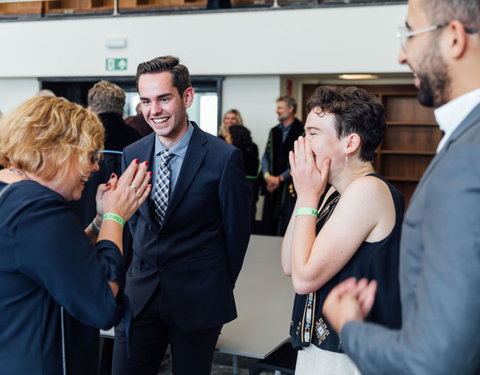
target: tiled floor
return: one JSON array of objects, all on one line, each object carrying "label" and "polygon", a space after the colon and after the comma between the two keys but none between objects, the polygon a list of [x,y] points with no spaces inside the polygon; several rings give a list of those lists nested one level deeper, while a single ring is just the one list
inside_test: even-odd
[{"label": "tiled floor", "polygon": [[[232,360],[232,356],[227,354],[219,353],[215,353],[214,356],[211,375],[233,375]],[[102,361],[101,370],[100,372],[102,375],[107,374],[111,374],[111,362],[113,346],[113,340],[107,340],[103,349],[103,356],[111,360]],[[249,375],[249,369],[259,360],[252,358],[238,356],[237,359],[237,375]],[[157,375],[172,375],[170,355],[169,348],[168,348]],[[264,371],[259,375],[273,375],[274,371]]]},{"label": "tiled floor", "polygon": [[[215,353],[213,363],[211,375],[233,375],[232,364],[232,356],[230,355],[219,353]],[[250,367],[254,365],[257,360],[255,359],[243,357],[238,357],[238,375],[249,375],[249,371]],[[162,362],[158,375],[172,375],[170,359],[169,355],[166,355],[164,360]],[[263,375],[267,375],[274,374],[274,372],[265,371],[260,374]]]}]

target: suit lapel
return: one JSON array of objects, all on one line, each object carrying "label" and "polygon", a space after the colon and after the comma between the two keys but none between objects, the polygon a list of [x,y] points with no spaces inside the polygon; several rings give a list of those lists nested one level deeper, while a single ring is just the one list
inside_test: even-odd
[{"label": "suit lapel", "polygon": [[[154,152],[155,139],[156,133],[152,133],[142,139],[146,142],[141,143],[138,148],[138,152],[135,157],[137,157],[140,162],[149,161],[149,165],[146,171],[151,171],[155,173],[153,170]],[[147,199],[144,204],[141,205],[139,209],[145,217],[150,217],[154,209],[153,204],[153,200]],[[155,219],[153,222],[158,225]]]},{"label": "suit lapel", "polygon": [[189,188],[203,161],[207,153],[207,149],[203,146],[207,140],[202,130],[200,130],[196,124],[192,122],[194,129],[182,165],[176,185],[168,205],[164,220],[164,226],[174,212],[177,206]]},{"label": "suit lapel", "polygon": [[476,106],[454,131],[443,147],[441,151],[434,157],[423,175],[412,197],[411,201],[413,201],[419,190],[420,190],[428,176],[436,165],[446,153],[451,146],[453,144],[469,129],[480,121],[480,104]]}]

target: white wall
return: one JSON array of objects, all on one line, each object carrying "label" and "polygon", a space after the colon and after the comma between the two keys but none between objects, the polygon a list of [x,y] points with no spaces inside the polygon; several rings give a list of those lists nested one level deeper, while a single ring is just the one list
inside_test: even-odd
[{"label": "white wall", "polygon": [[[285,77],[297,74],[320,74],[354,72],[405,72],[409,70],[397,64],[396,59],[400,45],[395,37],[397,25],[403,24],[407,9],[406,5],[368,6],[287,10],[282,9],[146,16],[51,20],[23,22],[0,22],[0,109],[6,114],[22,101],[38,91],[37,77],[117,76],[134,74],[138,63],[163,54],[178,55],[194,75],[225,75],[223,95],[223,111],[233,107],[240,110],[260,150],[264,149],[268,128],[276,124],[275,99],[285,91]],[[105,59],[110,57],[128,58],[128,69],[124,72],[106,72]],[[105,38],[124,37],[128,41],[125,49],[106,49]],[[293,94],[300,102],[302,89],[298,80],[293,80]]]},{"label": "white wall", "polygon": [[31,78],[4,78],[0,80],[0,110],[6,115],[23,101],[32,96],[39,91],[39,84],[37,79]]},{"label": "white wall", "polygon": [[280,76],[246,76],[238,77],[230,76],[225,79],[223,83],[222,107],[225,112],[230,109],[234,108],[240,111],[245,125],[251,130],[253,139],[259,149],[260,154],[262,155],[267,141],[269,129],[278,123],[275,111],[276,107],[276,100],[280,94]]},{"label": "white wall", "polygon": [[[179,55],[194,75],[308,74],[346,72],[406,72],[396,62],[399,44],[395,37],[397,25],[403,24],[407,5],[369,6],[287,10],[245,11],[185,14],[177,15],[96,18],[0,23],[0,77],[83,76],[116,75],[105,71],[105,58],[110,57],[128,57],[128,69],[120,75],[134,75],[137,63],[165,54]],[[104,40],[110,37],[123,37],[127,39],[127,47],[123,49],[106,49]]]}]

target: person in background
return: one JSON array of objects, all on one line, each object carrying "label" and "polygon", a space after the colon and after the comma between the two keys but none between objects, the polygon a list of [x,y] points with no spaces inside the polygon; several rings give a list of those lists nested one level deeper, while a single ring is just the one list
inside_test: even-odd
[{"label": "person in background", "polygon": [[232,125],[244,125],[242,117],[239,111],[235,109],[229,109],[225,114],[221,125],[219,129],[218,135],[221,139],[225,140],[228,132],[229,127]]},{"label": "person in background", "polygon": [[[404,205],[403,195],[392,185],[375,173],[372,164],[375,150],[383,138],[386,126],[383,107],[376,98],[369,95],[362,89],[324,86],[317,88],[307,105],[308,115],[305,127],[305,138],[301,137],[295,142],[294,151],[290,153],[290,164],[297,197],[296,206],[283,242],[282,251],[282,263],[285,274],[291,276],[296,293],[290,334],[294,348],[299,349],[295,374],[300,375],[315,375],[359,374],[357,370],[346,354],[342,354],[341,341],[322,315],[321,310],[326,296],[335,285],[352,276],[378,280],[379,297],[367,320],[394,328],[399,328],[401,324],[401,313],[398,274],[400,232]],[[334,192],[327,195],[322,206],[321,198],[324,194],[327,183],[334,187]]]},{"label": "person in background", "polygon": [[238,149],[203,131],[194,123],[187,120],[186,111],[193,101],[194,94],[188,69],[175,56],[162,56],[140,64],[137,68],[137,83],[144,117],[155,132],[124,149],[122,164],[125,168],[136,158],[150,161],[149,166],[154,173],[154,188],[150,197],[129,222],[133,237],[133,259],[127,273],[126,291],[133,311],[131,356],[127,357],[127,340],[122,323],[116,328],[113,358],[113,375],[131,374],[156,375],[167,346],[170,345],[174,375],[206,375],[210,373],[215,346],[222,326],[237,317],[233,291],[234,286],[242,266],[250,235],[250,194],[243,167],[242,154]]},{"label": "person in background", "polygon": [[37,96],[56,96],[54,92],[52,90],[48,89],[41,89],[34,95]]},{"label": "person in background", "polygon": [[[85,184],[92,172],[98,170],[98,151],[103,148],[104,129],[97,117],[86,109],[65,99],[52,96],[37,96],[26,101],[0,122],[0,164],[5,167],[0,173],[0,294],[0,366],[4,375],[89,373],[99,365],[78,354],[70,356],[69,346],[73,340],[65,326],[65,315],[70,314],[83,323],[97,328],[108,329],[126,314],[129,304],[123,293],[125,277],[122,262],[122,233],[124,224],[151,193],[146,163],[132,162],[121,177],[113,176],[108,183],[99,187],[97,195],[97,214],[85,231],[66,202],[80,198]],[[92,343],[80,336],[74,337],[85,345],[80,350],[88,348]]]},{"label": "person in background", "polygon": [[[126,97],[123,89],[112,83],[104,80],[96,83],[88,92],[88,108],[98,116],[105,130],[104,147],[105,148],[99,161],[99,170],[92,173],[88,181],[84,184],[84,188],[80,199],[70,201],[69,204],[84,226],[88,225],[96,211],[96,192],[100,184],[107,183],[112,174],[121,175],[121,152],[125,146],[141,138],[137,132],[125,124],[122,117]],[[69,346],[70,356],[80,356],[93,359],[85,362],[94,363],[99,354],[100,339],[98,329],[84,325],[73,317],[66,314],[66,327],[74,339]],[[131,256],[131,234],[127,226],[123,232],[123,255],[127,264]],[[91,345],[86,349],[82,348],[83,342],[89,334],[89,342],[96,342],[96,345]],[[82,371],[88,372],[83,367]]]},{"label": "person in background", "polygon": [[255,221],[256,203],[258,199],[258,187],[259,165],[258,147],[252,140],[250,131],[244,125],[231,125],[226,136],[226,141],[236,147],[242,152],[245,172],[250,187],[251,195],[251,228],[253,232],[255,225]]},{"label": "person in background", "polygon": [[147,135],[153,132],[153,130],[148,124],[145,120],[143,115],[141,111],[141,103],[139,102],[136,107],[136,112],[138,113],[134,116],[127,117],[125,120],[125,123],[137,131],[142,137]]},{"label": "person in background", "polygon": [[414,74],[419,103],[436,108],[434,113],[439,126],[445,133],[437,149],[437,153],[418,184],[405,215],[400,246],[400,282],[403,326],[393,330],[381,325],[362,322],[379,297],[374,291],[381,286],[374,281],[349,279],[333,289],[324,303],[324,314],[340,336],[343,348],[363,374],[415,374],[419,375],[442,374],[478,374],[480,369],[480,300],[476,294],[480,287],[480,164],[480,72],[477,65],[480,60],[480,2],[476,0],[410,0],[405,26],[400,29],[398,35],[402,43],[398,62],[408,65]]},{"label": "person in background", "polygon": [[125,147],[141,138],[140,134],[125,123],[122,116],[126,97],[124,90],[118,86],[108,81],[103,80],[96,83],[88,92],[88,106],[91,111],[97,114],[105,129],[105,139],[104,144],[105,150],[109,150],[122,151]]},{"label": "person in background", "polygon": [[270,130],[265,152],[261,160],[262,170],[262,174],[265,185],[265,196],[262,220],[263,233],[269,235],[278,235],[283,236],[287,227],[295,202],[296,196],[291,181],[290,168],[288,158],[288,154],[293,148],[294,141],[304,132],[303,125],[295,116],[297,105],[295,99],[290,96],[283,96],[277,99],[277,105],[276,112],[280,123]]}]

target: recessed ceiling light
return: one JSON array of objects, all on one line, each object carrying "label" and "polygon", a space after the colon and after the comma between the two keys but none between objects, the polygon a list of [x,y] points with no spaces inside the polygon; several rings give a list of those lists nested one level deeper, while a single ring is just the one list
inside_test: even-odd
[{"label": "recessed ceiling light", "polygon": [[359,80],[374,79],[378,79],[379,77],[378,75],[372,74],[342,74],[338,76],[340,79],[351,80]]}]

